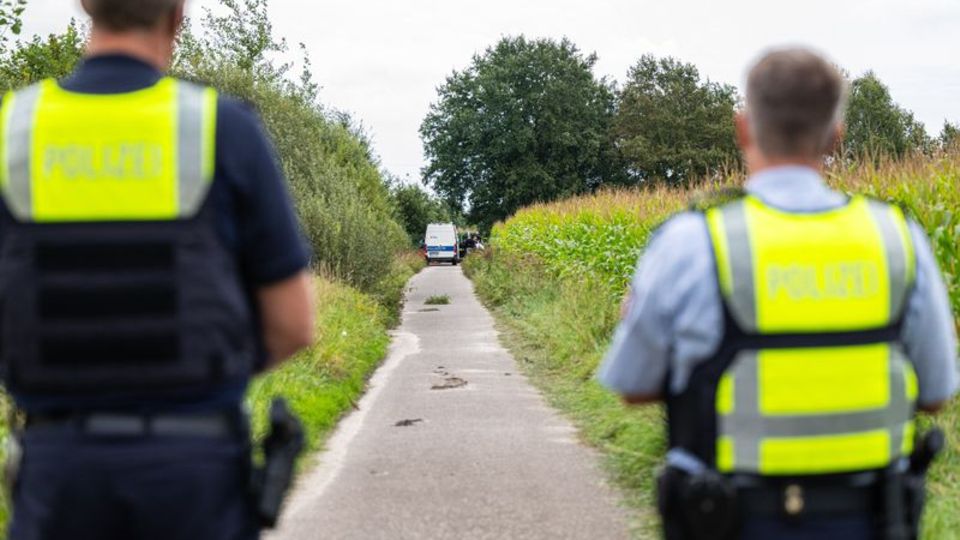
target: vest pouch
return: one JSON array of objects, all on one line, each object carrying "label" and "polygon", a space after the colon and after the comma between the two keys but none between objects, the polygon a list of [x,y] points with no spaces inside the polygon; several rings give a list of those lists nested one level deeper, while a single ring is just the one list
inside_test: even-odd
[{"label": "vest pouch", "polygon": [[222,271],[223,250],[200,220],[170,222],[15,226],[14,241],[5,244],[2,268],[9,301],[4,306],[4,338],[17,344],[2,350],[10,388],[15,391],[72,394],[116,392],[154,395],[203,389],[224,381],[225,377],[249,374],[250,315],[233,269]]},{"label": "vest pouch", "polygon": [[178,246],[177,272],[184,286],[179,291],[178,301],[183,319],[190,322],[183,325],[183,354],[207,365],[209,376],[216,378],[248,377],[252,372],[255,362],[257,337],[247,295],[243,293],[244,287],[240,280],[234,256],[222,250],[211,250],[209,246],[219,245],[217,234],[213,227],[182,227],[178,233]]},{"label": "vest pouch", "polygon": [[20,359],[37,358],[37,328],[34,322],[37,309],[35,295],[31,293],[36,287],[36,276],[33,270],[33,253],[30,242],[15,229],[6,232],[0,255],[0,298],[2,298],[0,320],[3,324],[0,328],[0,355],[3,379],[8,391],[18,388],[26,370],[29,379],[31,367]]}]

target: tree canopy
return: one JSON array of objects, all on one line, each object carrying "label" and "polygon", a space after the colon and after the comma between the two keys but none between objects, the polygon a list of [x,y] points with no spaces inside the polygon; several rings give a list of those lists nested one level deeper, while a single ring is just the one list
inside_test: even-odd
[{"label": "tree canopy", "polygon": [[619,108],[614,124],[616,143],[626,161],[630,178],[637,183],[656,179],[679,183],[703,176],[726,165],[735,165],[740,161],[735,139],[734,114],[739,99],[735,87],[702,80],[696,66],[670,58],[659,59],[646,54],[630,69],[627,82],[619,93]]},{"label": "tree canopy", "polygon": [[583,54],[568,40],[529,40],[521,36],[505,38],[473,59],[471,66],[463,71],[453,73],[439,89],[439,100],[433,104],[420,129],[429,163],[424,172],[424,179],[453,207],[464,211],[471,222],[486,228],[525,205],[583,192],[604,183],[616,172],[611,163],[612,148],[609,133],[614,107],[614,97],[610,84],[593,76],[596,56]]},{"label": "tree canopy", "polygon": [[868,72],[851,83],[850,97],[846,115],[846,135],[844,141],[844,149],[847,157],[858,158],[869,155],[876,157],[883,156],[900,157],[916,151],[930,151],[933,143],[926,132],[922,123],[915,119],[913,113],[901,107],[894,101],[888,88],[874,72]]},{"label": "tree canopy", "polygon": [[11,35],[20,35],[23,26],[22,17],[27,5],[27,0],[0,0],[0,48],[4,47]]},{"label": "tree canopy", "polygon": [[452,221],[452,215],[444,202],[438,199],[419,186],[412,184],[407,184],[398,182],[390,189],[397,208],[398,220],[406,231],[411,241],[415,245],[422,241],[427,227],[431,223],[443,223]]},{"label": "tree canopy", "polygon": [[0,90],[5,91],[28,85],[45,78],[62,78],[70,73],[83,54],[85,38],[84,30],[72,21],[62,34],[51,34],[44,38],[36,36],[25,42],[19,42],[16,47],[5,49],[0,53]]}]

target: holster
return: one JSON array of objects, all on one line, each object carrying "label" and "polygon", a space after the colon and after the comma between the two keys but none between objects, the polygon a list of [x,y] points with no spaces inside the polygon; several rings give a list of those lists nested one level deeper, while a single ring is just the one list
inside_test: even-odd
[{"label": "holster", "polygon": [[299,418],[290,411],[284,399],[277,398],[272,402],[270,410],[270,431],[263,443],[264,462],[262,466],[254,469],[252,485],[258,519],[263,528],[274,528],[279,519],[283,503],[293,482],[296,461],[304,447],[304,432]]},{"label": "holster", "polygon": [[888,499],[885,512],[889,515],[899,512],[902,517],[902,532],[897,537],[896,523],[891,527],[888,519],[885,540],[915,540],[920,539],[923,513],[926,501],[926,476],[930,468],[945,446],[946,442],[944,432],[936,427],[918,439],[914,453],[911,457],[909,469],[904,473],[899,473],[899,480],[888,486],[886,492],[891,493],[895,488],[902,497],[897,503]]},{"label": "holster", "polygon": [[732,482],[715,471],[706,470],[697,474],[691,474],[670,466],[663,468],[658,478],[658,506],[663,524],[664,537],[668,540],[734,540],[738,534],[740,523],[736,489]]},{"label": "holster", "polygon": [[[919,540],[925,500],[925,477],[931,465],[945,445],[943,431],[933,430],[918,440],[907,471],[899,463],[876,475],[874,484],[845,487],[840,499],[822,479],[797,480],[796,501],[791,501],[789,489],[774,483],[767,487],[747,487],[710,469],[695,474],[670,466],[664,467],[658,476],[658,507],[662,520],[665,540],[734,540],[738,537],[744,515],[780,515],[785,519],[799,519],[838,511],[869,512],[876,514],[880,539],[885,540]],[[791,512],[790,502],[797,509]]]},{"label": "holster", "polygon": [[920,538],[920,534],[923,514],[926,502],[926,480],[924,475],[916,475],[911,473],[904,476],[902,488],[904,495],[904,504],[905,525],[908,540],[916,540]]}]

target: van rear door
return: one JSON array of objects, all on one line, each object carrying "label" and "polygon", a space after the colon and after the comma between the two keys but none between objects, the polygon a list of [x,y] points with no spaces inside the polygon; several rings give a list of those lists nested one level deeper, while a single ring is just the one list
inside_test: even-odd
[{"label": "van rear door", "polygon": [[455,229],[453,225],[434,224],[428,226],[425,241],[427,248],[427,258],[433,260],[446,260],[455,259],[457,254],[457,242]]}]

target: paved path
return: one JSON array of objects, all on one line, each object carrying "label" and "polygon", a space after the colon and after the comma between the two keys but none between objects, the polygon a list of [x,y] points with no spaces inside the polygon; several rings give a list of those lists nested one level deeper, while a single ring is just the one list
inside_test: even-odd
[{"label": "paved path", "polygon": [[[594,453],[577,442],[576,430],[548,406],[519,372],[511,356],[500,346],[491,316],[476,299],[471,286],[458,267],[430,267],[413,279],[402,326],[397,331],[389,358],[374,378],[358,410],[342,422],[315,470],[302,480],[278,531],[270,540],[447,538],[452,539],[603,539],[628,537],[626,519],[611,488],[606,487]],[[450,295],[450,306],[424,306],[425,299],[436,294]]]}]

